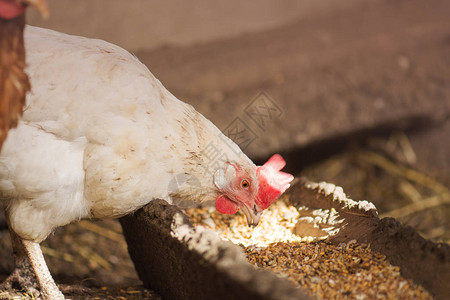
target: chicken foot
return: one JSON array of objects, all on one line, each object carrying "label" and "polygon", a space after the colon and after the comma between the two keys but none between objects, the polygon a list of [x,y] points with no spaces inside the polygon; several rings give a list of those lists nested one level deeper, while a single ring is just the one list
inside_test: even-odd
[{"label": "chicken foot", "polygon": [[[10,229],[11,238],[15,257],[15,269],[11,275],[0,285],[0,289],[5,290],[17,288],[17,286],[36,296],[41,295],[42,299],[65,299],[63,294],[59,290],[54,281],[49,271],[41,250],[39,244],[31,241],[21,239]],[[40,285],[40,293],[38,290]]]}]

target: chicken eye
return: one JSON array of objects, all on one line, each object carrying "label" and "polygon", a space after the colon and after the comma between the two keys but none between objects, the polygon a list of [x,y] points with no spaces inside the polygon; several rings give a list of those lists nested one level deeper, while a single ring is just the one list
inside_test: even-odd
[{"label": "chicken eye", "polygon": [[241,183],[241,187],[244,188],[248,188],[249,186],[249,182],[247,180],[243,180]]}]

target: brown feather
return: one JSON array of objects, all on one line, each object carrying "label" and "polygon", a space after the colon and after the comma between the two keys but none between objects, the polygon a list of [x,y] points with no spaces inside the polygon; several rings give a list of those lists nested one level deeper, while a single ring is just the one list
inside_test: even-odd
[{"label": "brown feather", "polygon": [[26,62],[25,61],[25,53],[23,33],[25,22],[25,16],[21,15],[13,19],[7,20],[0,18],[0,149],[6,137],[9,129],[17,126],[19,120],[22,114],[26,96],[31,87],[28,77],[25,71]]}]

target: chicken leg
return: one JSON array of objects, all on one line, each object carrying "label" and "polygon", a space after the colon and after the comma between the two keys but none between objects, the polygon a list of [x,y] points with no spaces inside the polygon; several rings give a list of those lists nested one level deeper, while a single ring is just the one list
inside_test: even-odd
[{"label": "chicken leg", "polygon": [[11,275],[0,285],[0,289],[11,289],[17,284],[28,292],[34,295],[38,294],[37,289],[40,285],[40,294],[43,299],[64,299],[64,295],[60,292],[53,279],[49,271],[41,250],[39,244],[31,241],[21,239],[17,234],[10,230],[11,237],[16,263],[15,269]]}]

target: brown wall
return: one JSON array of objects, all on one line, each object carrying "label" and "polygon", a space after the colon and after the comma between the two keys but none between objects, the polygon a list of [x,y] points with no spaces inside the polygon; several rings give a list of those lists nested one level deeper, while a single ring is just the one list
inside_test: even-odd
[{"label": "brown wall", "polygon": [[28,20],[31,24],[49,28],[68,33],[103,39],[114,43],[133,51],[140,50],[147,50],[165,44],[186,45],[233,36],[243,33],[257,31],[278,26],[294,20],[329,10],[347,7],[363,0],[346,0],[342,1],[334,0],[249,0],[245,1],[235,0],[224,1],[198,0],[173,0],[161,1],[139,0],[126,1],[122,0],[49,0],[52,14],[48,20],[43,20],[33,11],[28,15]]}]

